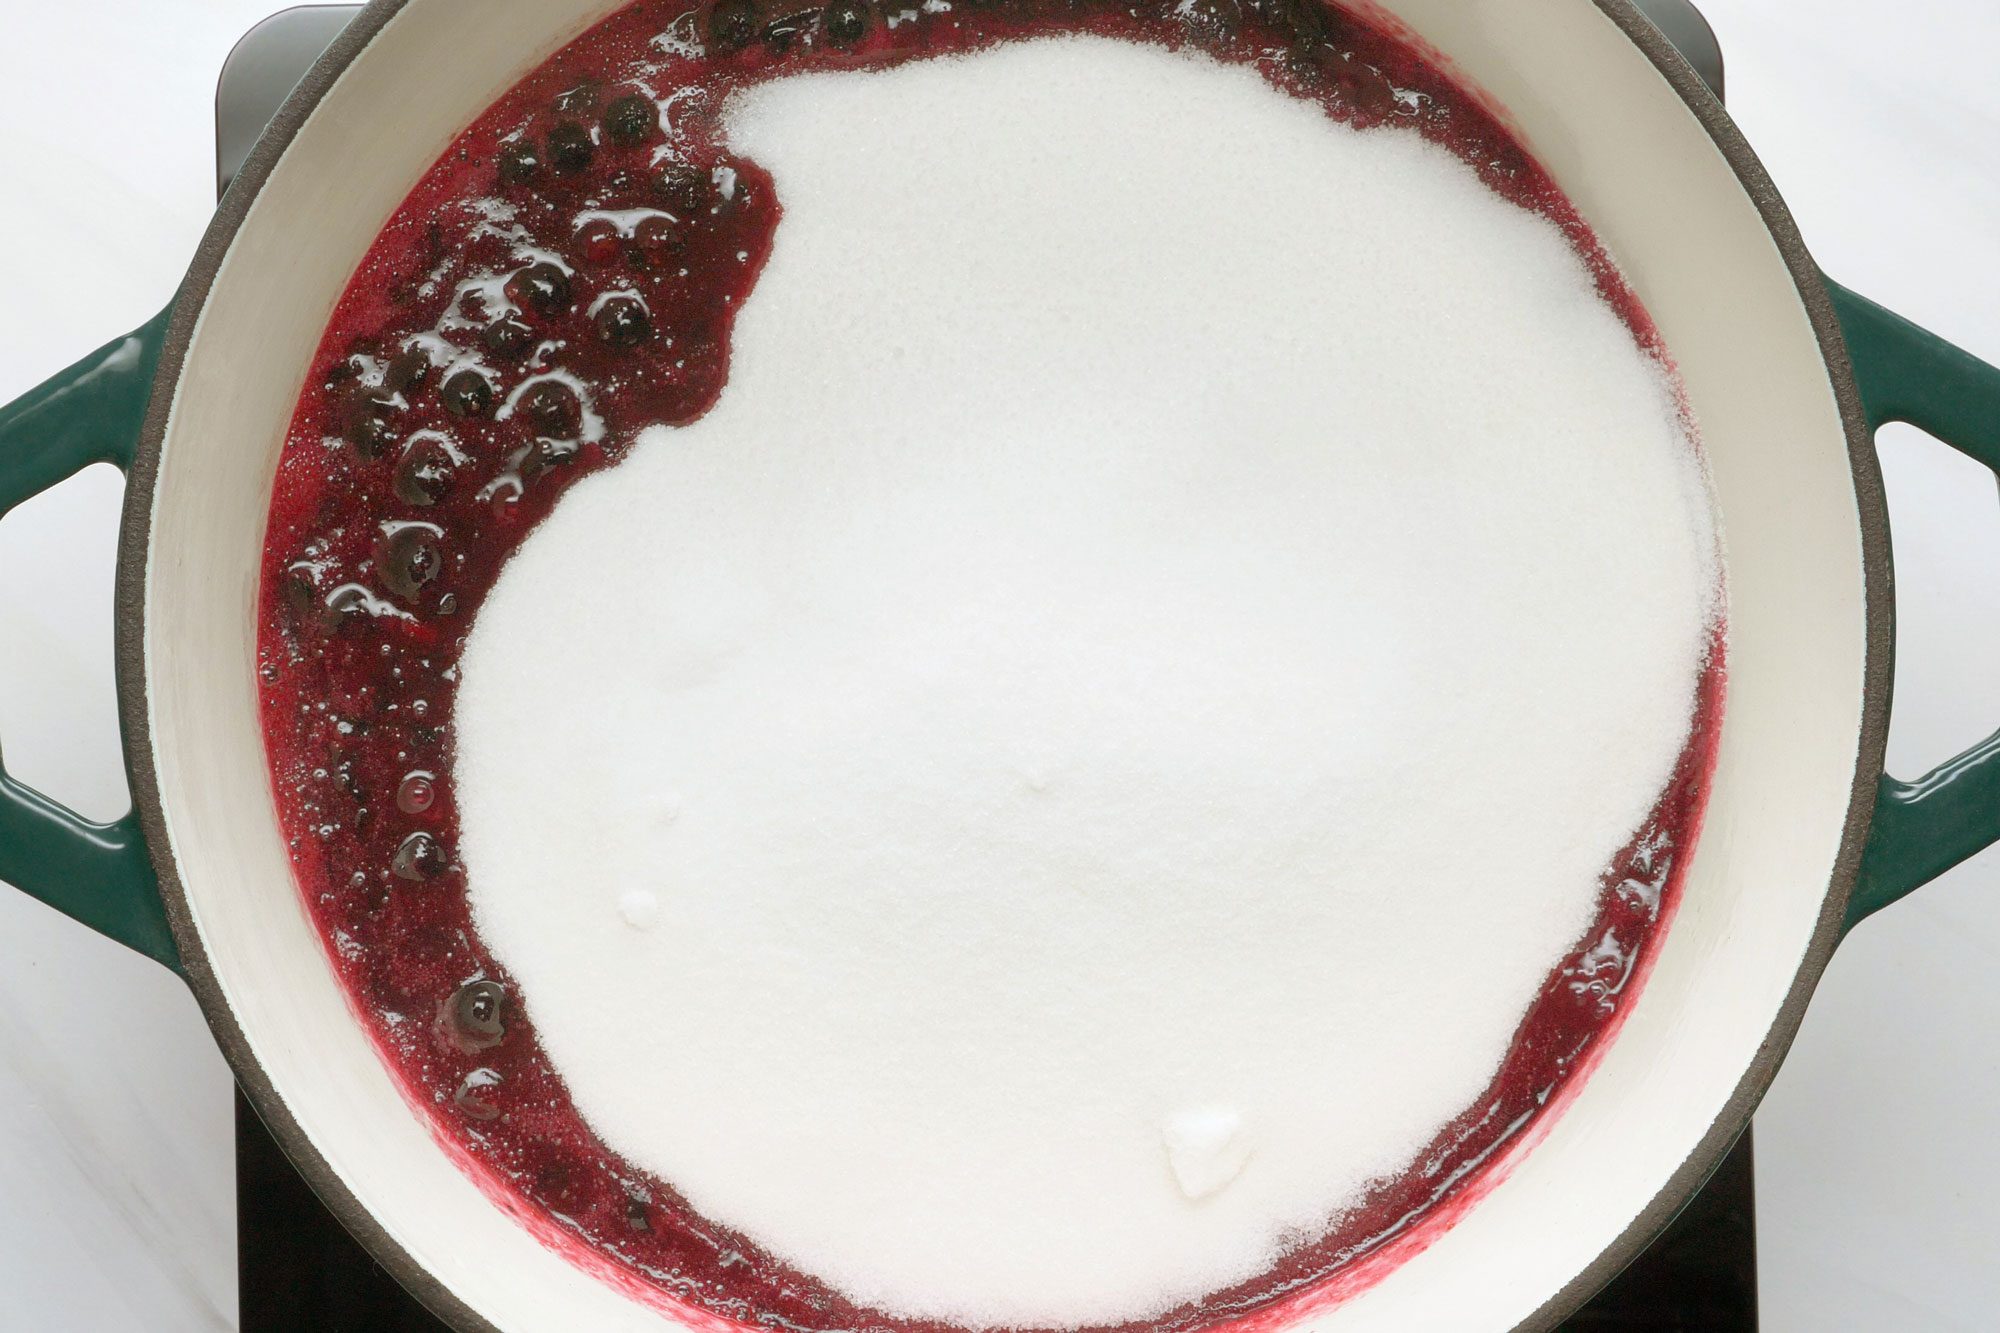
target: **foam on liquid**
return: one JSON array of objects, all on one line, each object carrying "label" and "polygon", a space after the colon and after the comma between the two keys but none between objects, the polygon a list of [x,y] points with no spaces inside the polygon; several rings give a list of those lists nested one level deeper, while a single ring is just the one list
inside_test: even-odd
[{"label": "foam on liquid", "polygon": [[462,852],[480,934],[511,972],[578,1108],[611,1148],[792,1264],[887,1312],[981,1325],[1062,1325],[1139,1319],[1257,1273],[1410,1158],[1483,1090],[1546,974],[1592,918],[1600,871],[1645,819],[1685,743],[1718,583],[1705,488],[1667,385],[1553,225],[1492,195],[1461,160],[1407,132],[1346,130],[1244,68],[1104,39],[1066,37],[865,73],[812,73],[739,92],[724,118],[731,147],[772,171],[784,210],[769,263],[738,319],[728,388],[698,424],[646,432],[622,465],[579,482],[510,563],[472,627],[457,709]]}]

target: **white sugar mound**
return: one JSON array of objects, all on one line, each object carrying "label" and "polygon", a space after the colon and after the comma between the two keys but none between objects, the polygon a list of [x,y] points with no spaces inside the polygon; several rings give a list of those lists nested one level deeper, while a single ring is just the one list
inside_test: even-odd
[{"label": "white sugar mound", "polygon": [[1322,1230],[1371,1178],[1396,1172],[1488,1083],[1537,987],[1594,915],[1597,875],[1646,817],[1683,746],[1718,582],[1704,480],[1667,388],[1554,227],[1491,195],[1459,160],[1405,132],[1349,132],[1243,69],[1104,40],[1068,38],[872,73],[803,75],[737,95],[725,120],[731,145],[772,171],[785,209],[768,267],[741,313],[727,392],[698,425],[647,432],[624,465],[578,484],[508,566],[466,645],[457,720],[464,855],[481,934],[520,981],[531,1016],[583,1114],[612,1147],[783,1258],[884,1310],[978,1325],[1063,1325],[1140,1318],[1264,1270],[1284,1247]]}]

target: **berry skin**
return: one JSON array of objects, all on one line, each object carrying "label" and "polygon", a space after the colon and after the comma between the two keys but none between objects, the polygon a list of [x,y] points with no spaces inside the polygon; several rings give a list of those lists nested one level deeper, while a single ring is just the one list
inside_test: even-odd
[{"label": "berry skin", "polygon": [[503,184],[517,185],[530,183],[540,175],[542,166],[541,151],[532,139],[524,137],[503,145],[497,158],[499,178]]},{"label": "berry skin", "polygon": [[552,316],[568,308],[572,297],[572,288],[569,276],[560,266],[546,261],[537,261],[520,270],[507,281],[508,296],[519,305],[525,306],[544,316]]},{"label": "berry skin", "polygon": [[640,144],[659,131],[659,113],[654,103],[643,95],[633,94],[616,98],[605,110],[602,120],[603,131],[613,142],[627,146]]},{"label": "berry skin", "polygon": [[553,128],[548,136],[547,151],[550,163],[558,173],[568,175],[578,173],[589,167],[595,156],[595,146],[588,131],[579,123],[566,120]]},{"label": "berry skin", "polygon": [[718,0],[710,12],[708,24],[708,44],[716,54],[729,55],[741,51],[751,43],[757,32],[757,17],[753,0]]},{"label": "berry skin", "polygon": [[491,408],[495,394],[492,384],[479,371],[468,369],[457,372],[445,380],[440,391],[440,397],[447,410],[454,416],[462,418],[484,416]]},{"label": "berry skin", "polygon": [[635,346],[651,336],[652,330],[650,318],[644,305],[636,296],[617,295],[609,298],[599,307],[594,322],[599,338],[608,345],[623,349]]},{"label": "berry skin", "polygon": [[829,39],[835,46],[846,47],[854,45],[866,34],[869,22],[868,12],[861,0],[837,0],[825,10],[824,25]]},{"label": "berry skin", "polygon": [[517,359],[528,351],[535,342],[535,331],[526,323],[510,315],[487,326],[480,334],[481,344],[496,355],[509,360]]}]

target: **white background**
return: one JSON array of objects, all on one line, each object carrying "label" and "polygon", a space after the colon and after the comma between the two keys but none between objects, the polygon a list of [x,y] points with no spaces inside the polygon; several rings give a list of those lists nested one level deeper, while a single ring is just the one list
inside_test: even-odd
[{"label": "white background", "polygon": [[[1837,957],[1756,1127],[1764,1326],[1771,1331],[1990,1330],[2000,1292],[2000,853],[1989,852],[1858,931]],[[10,1329],[167,1332],[234,1328],[235,1280],[231,1106],[228,1076],[186,991],[163,971],[11,892],[0,892],[0,1276]],[[1730,101],[1829,272],[1993,361],[2000,357],[2000,10],[1976,0],[1704,0],[1727,53]],[[76,0],[66,5],[10,5],[0,63],[0,402],[154,313],[170,296],[212,208],[212,90],[234,37],[278,5],[272,0]],[[125,808],[111,677],[110,596],[119,480],[101,467],[0,522],[0,732],[12,770],[89,814],[109,818]],[[1891,768],[1911,775],[2000,726],[2000,495],[1990,474],[1909,431],[1884,439],[1896,536],[1901,630]]]}]

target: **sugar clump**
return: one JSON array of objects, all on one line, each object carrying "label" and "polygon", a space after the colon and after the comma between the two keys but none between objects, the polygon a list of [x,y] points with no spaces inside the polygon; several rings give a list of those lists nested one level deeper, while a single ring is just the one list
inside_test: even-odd
[{"label": "sugar clump", "polygon": [[1162,1136],[1169,1164],[1183,1193],[1191,1200],[1206,1198],[1224,1188],[1242,1172],[1252,1149],[1238,1113],[1227,1108],[1199,1107],[1176,1113],[1163,1127]]}]

